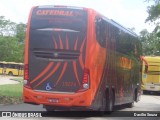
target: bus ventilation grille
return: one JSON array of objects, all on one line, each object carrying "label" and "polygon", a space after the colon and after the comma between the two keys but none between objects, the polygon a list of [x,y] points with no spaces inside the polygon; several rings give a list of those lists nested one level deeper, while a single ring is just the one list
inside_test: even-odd
[{"label": "bus ventilation grille", "polygon": [[70,60],[75,60],[79,58],[80,54],[80,52],[78,51],[73,51],[61,50],[57,50],[49,51],[51,50],[47,51],[49,50],[45,51],[47,50],[44,51],[40,50],[36,50],[33,52],[36,57],[48,60],[53,60],[54,61],[59,60],[57,61],[61,60],[65,61]]}]

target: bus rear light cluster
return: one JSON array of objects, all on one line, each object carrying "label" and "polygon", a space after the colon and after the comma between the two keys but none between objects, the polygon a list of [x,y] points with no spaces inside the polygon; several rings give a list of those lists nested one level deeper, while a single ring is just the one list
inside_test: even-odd
[{"label": "bus rear light cluster", "polygon": [[81,89],[77,91],[80,92],[87,90],[88,88],[89,90],[90,82],[90,76],[89,71],[86,67],[84,70],[84,74],[81,88],[79,88]]},{"label": "bus rear light cluster", "polygon": [[28,64],[25,64],[24,67],[24,79],[27,80],[29,79],[29,69]]},{"label": "bus rear light cluster", "polygon": [[28,64],[25,64],[24,67],[24,86],[28,88],[32,88],[30,86],[30,82],[28,81],[29,79],[29,68]]}]

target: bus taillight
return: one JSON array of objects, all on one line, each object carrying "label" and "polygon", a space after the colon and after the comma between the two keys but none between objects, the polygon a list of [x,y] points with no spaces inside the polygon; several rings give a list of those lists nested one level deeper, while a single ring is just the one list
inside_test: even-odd
[{"label": "bus taillight", "polygon": [[84,74],[81,88],[76,92],[81,92],[86,90],[89,89],[90,84],[90,80],[89,69],[85,68],[84,70]]},{"label": "bus taillight", "polygon": [[25,64],[24,67],[24,86],[30,88],[31,88],[30,85],[29,80],[28,82],[29,78],[29,68],[28,64]]}]

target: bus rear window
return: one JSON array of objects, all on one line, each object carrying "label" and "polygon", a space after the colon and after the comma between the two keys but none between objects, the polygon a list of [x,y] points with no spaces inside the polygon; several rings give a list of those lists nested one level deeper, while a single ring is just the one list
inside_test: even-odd
[{"label": "bus rear window", "polygon": [[33,30],[37,29],[42,30],[61,30],[61,28],[64,32],[65,30],[72,31],[83,31],[87,26],[86,27],[87,17],[87,12],[84,10],[75,9],[59,8],[36,8],[33,10],[31,24],[31,29]]}]

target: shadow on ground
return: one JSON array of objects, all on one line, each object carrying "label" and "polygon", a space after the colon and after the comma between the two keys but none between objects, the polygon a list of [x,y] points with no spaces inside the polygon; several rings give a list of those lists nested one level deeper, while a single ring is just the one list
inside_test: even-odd
[{"label": "shadow on ground", "polygon": [[69,118],[67,119],[72,118],[72,119],[75,118],[81,118],[96,117],[126,117],[130,116],[133,117],[134,112],[132,111],[118,111],[128,107],[125,106],[127,105],[120,105],[122,106],[117,106],[114,108],[114,112],[110,113],[106,113],[97,111],[53,111],[43,112],[42,115],[44,117],[52,117]]}]

